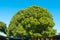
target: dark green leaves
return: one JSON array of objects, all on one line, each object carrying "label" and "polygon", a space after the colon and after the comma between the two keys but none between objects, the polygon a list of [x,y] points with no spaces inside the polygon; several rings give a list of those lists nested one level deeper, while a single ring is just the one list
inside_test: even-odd
[{"label": "dark green leaves", "polygon": [[55,35],[56,31],[56,30],[53,29],[54,23],[52,16],[48,10],[44,8],[42,8],[38,6],[32,6],[30,7],[29,7],[26,9],[21,10],[16,13],[11,20],[8,30],[8,32],[6,32],[10,35],[9,36],[13,35],[11,36],[19,36],[17,35],[22,36],[36,37],[46,37],[44,36],[49,37],[50,37],[54,35]]},{"label": "dark green leaves", "polygon": [[5,23],[0,21],[0,31],[4,32],[5,34],[6,32],[6,24]]}]

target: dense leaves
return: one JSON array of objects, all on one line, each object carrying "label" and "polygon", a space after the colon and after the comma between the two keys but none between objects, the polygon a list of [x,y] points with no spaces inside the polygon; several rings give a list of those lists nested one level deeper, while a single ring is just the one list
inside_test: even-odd
[{"label": "dense leaves", "polygon": [[5,23],[0,21],[0,31],[4,32],[5,34],[6,32],[6,24]]},{"label": "dense leaves", "polygon": [[16,36],[14,37],[18,36],[16,37],[20,36],[19,37],[23,36],[34,37],[50,37],[55,35],[56,31],[57,30],[53,29],[54,25],[55,25],[53,21],[52,15],[50,13],[47,9],[36,6],[33,6],[29,7],[26,9],[21,10],[16,13],[13,17],[10,22],[10,24],[8,28],[8,31],[7,32],[8,36]]}]

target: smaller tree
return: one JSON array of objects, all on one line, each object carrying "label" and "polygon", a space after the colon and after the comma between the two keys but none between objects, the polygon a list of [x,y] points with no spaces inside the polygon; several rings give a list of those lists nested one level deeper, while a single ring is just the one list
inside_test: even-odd
[{"label": "smaller tree", "polygon": [[5,23],[0,21],[0,31],[4,32],[5,34],[6,32],[6,24]]}]

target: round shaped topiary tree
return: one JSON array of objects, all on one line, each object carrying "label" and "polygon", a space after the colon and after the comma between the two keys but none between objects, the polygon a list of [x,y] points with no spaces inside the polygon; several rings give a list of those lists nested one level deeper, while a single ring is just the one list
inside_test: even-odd
[{"label": "round shaped topiary tree", "polygon": [[21,37],[22,36],[26,36],[34,38],[41,37],[50,37],[55,35],[56,34],[56,30],[54,29],[53,28],[55,24],[53,20],[53,18],[49,11],[47,9],[39,7],[40,6],[33,6],[29,7],[26,9],[21,10],[16,13],[11,20],[8,28],[8,33],[7,31],[9,37],[10,36],[14,36],[15,37],[16,36]]}]

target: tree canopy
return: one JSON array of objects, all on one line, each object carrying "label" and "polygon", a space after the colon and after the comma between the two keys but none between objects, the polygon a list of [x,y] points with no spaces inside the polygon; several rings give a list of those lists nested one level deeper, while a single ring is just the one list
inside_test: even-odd
[{"label": "tree canopy", "polygon": [[6,32],[6,24],[5,23],[0,21],[0,31],[4,32],[5,34]]},{"label": "tree canopy", "polygon": [[53,28],[55,24],[53,20],[52,14],[46,9],[38,6],[31,6],[25,9],[19,10],[12,18],[9,25],[7,33],[8,36],[14,36],[15,38],[15,36],[19,37],[23,36],[34,37],[50,37],[55,35],[56,34],[56,30],[54,29]]}]

